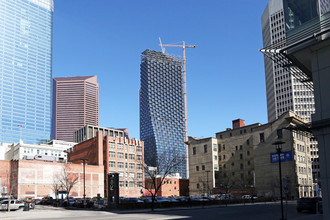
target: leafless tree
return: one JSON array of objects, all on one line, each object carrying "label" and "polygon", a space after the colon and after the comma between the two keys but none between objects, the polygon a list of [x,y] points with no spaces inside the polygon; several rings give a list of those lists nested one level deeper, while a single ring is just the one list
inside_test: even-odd
[{"label": "leafless tree", "polygon": [[60,174],[59,172],[58,179],[58,184],[60,187],[61,188],[67,192],[67,200],[69,200],[70,191],[71,191],[74,186],[75,185],[76,185],[79,179],[77,174],[72,172],[72,170],[70,166],[70,164],[65,164],[62,168],[62,170]]},{"label": "leafless tree", "polygon": [[166,178],[173,174],[176,168],[186,161],[186,157],[182,156],[174,155],[169,156],[165,154],[164,154],[158,158],[159,162],[156,167],[147,166],[147,164],[143,163],[144,170],[145,172],[146,182],[144,187],[151,195],[152,203],[151,208],[153,212],[154,209],[154,204],[156,196],[161,189],[161,187],[164,183]]}]

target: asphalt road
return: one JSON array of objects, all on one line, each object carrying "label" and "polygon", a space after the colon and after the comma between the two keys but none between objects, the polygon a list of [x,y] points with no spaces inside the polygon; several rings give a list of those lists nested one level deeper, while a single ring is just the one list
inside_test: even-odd
[{"label": "asphalt road", "polygon": [[[41,206],[37,207],[36,209],[29,212],[14,212],[8,213],[4,212],[0,212],[0,219],[34,219],[61,220],[65,219],[76,220],[108,220],[110,219],[119,220],[160,219],[204,219],[209,220],[213,219],[236,220],[260,220],[276,220],[280,219],[281,212],[280,211],[280,205],[278,204],[254,204],[225,206],[199,207],[185,208],[159,209],[153,212],[149,210],[127,211],[115,211],[117,212],[100,211],[68,210],[57,208]],[[295,209],[295,204],[288,204],[286,215],[286,219],[315,220],[322,220],[322,215],[318,214],[317,215],[308,213],[298,213]]]}]

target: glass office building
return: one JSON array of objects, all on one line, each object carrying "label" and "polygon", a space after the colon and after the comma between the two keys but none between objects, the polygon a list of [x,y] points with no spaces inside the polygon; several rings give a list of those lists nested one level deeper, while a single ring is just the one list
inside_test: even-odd
[{"label": "glass office building", "polygon": [[164,53],[148,50],[146,50],[142,53],[141,62],[140,113],[140,139],[144,141],[145,151],[145,162],[150,166],[158,167],[159,171],[171,163],[177,163],[172,160],[179,162],[172,172],[180,174],[182,178],[187,178],[186,163],[186,148],[184,144],[185,132],[184,86],[183,83],[182,60],[180,57],[172,56]]},{"label": "glass office building", "polygon": [[20,133],[24,143],[35,143],[50,139],[51,123],[52,61],[52,35],[53,13],[53,0],[6,0],[0,2],[0,143],[9,143],[18,142],[20,138]]}]

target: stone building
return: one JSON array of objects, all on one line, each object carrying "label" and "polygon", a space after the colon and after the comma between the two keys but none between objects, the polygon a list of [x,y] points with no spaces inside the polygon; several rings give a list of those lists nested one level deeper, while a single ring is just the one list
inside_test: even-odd
[{"label": "stone building", "polygon": [[218,171],[218,148],[217,139],[212,137],[208,138],[201,139],[190,137],[189,138],[188,152],[189,158],[189,191],[190,195],[205,195],[209,194],[216,186],[216,179]]},{"label": "stone building", "polygon": [[237,196],[245,194],[257,194],[258,196],[273,197],[279,197],[279,177],[278,156],[274,142],[279,141],[283,141],[281,159],[283,188],[290,198],[305,197],[313,196],[312,154],[314,154],[315,142],[309,132],[298,131],[296,128],[307,122],[292,111],[288,111],[280,116],[277,120],[263,125],[258,123],[245,126],[244,121],[239,119],[233,121],[233,129],[228,128],[224,131],[216,133],[216,138],[207,138],[203,139],[189,138],[190,192],[191,195],[200,195],[209,193],[211,190],[215,193],[230,193]]},{"label": "stone building", "polygon": [[258,123],[246,126],[242,119],[238,119],[233,121],[233,129],[228,128],[226,131],[216,133],[216,138],[218,142],[219,174],[216,179],[216,187],[218,187],[223,191],[227,192],[231,189],[235,189],[236,191],[240,191],[255,187],[254,186],[254,161],[253,138],[253,128],[260,126],[260,124]]}]

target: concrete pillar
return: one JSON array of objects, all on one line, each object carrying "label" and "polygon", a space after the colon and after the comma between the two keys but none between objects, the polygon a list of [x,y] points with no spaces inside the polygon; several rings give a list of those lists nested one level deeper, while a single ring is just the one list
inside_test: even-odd
[{"label": "concrete pillar", "polygon": [[318,141],[319,154],[321,177],[323,204],[323,219],[330,219],[330,158],[330,91],[330,45],[324,46],[325,45],[319,46],[316,48],[312,48],[313,52],[312,61],[312,67],[314,88],[314,92],[316,109],[316,113],[312,116],[313,126],[313,133]]}]

